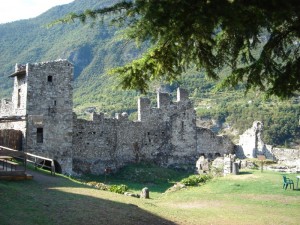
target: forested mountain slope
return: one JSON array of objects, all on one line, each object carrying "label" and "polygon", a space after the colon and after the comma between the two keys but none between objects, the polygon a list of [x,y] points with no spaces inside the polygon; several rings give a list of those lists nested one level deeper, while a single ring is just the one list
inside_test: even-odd
[{"label": "forested mountain slope", "polygon": [[[15,63],[30,63],[55,60],[61,58],[68,58],[75,66],[74,105],[76,112],[81,115],[90,107],[96,107],[96,110],[111,114],[122,111],[135,112],[137,107],[136,101],[138,93],[134,91],[124,91],[114,88],[117,83],[117,78],[107,74],[107,70],[118,65],[122,65],[138,56],[146,49],[145,45],[138,49],[134,43],[128,43],[120,40],[121,30],[106,23],[99,22],[82,24],[78,22],[67,24],[59,24],[47,29],[48,24],[70,12],[78,12],[90,8],[97,8],[113,4],[116,0],[76,0],[69,4],[55,7],[35,18],[0,25],[0,97],[10,97],[12,88],[12,80],[6,76],[13,72]],[[244,97],[244,90],[242,86],[235,90],[225,90],[221,92],[214,92],[215,82],[206,79],[204,75],[191,69],[186,73],[178,83],[163,86],[164,89],[173,93],[179,85],[188,89],[194,102],[199,117],[216,120],[218,125],[223,123],[223,127],[214,125],[216,131],[229,131],[236,134],[241,133],[252,125],[253,120],[262,120],[265,124],[265,138],[267,143],[287,146],[299,144],[300,130],[299,124],[300,110],[299,96],[283,102],[276,99],[263,100],[259,93],[250,93]],[[154,92],[157,88],[161,88],[161,84],[154,84],[149,92]],[[150,93],[150,96],[154,99],[155,95]],[[133,113],[131,118],[135,117]]]}]

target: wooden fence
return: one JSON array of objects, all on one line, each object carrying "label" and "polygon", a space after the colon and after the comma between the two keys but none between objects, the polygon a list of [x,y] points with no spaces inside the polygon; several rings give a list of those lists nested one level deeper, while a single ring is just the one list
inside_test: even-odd
[{"label": "wooden fence", "polygon": [[[44,157],[25,152],[2,146],[0,146],[0,156],[6,156],[11,157],[15,159],[23,164],[23,167],[18,167],[18,170],[14,170],[19,172],[21,171],[25,172],[26,171],[27,163],[31,163],[33,164],[35,168],[40,167],[46,168],[50,169],[51,173],[51,175],[55,175],[55,165],[54,160]],[[14,171],[10,171],[9,170],[10,174],[14,174]],[[5,173],[5,171],[1,171],[0,175]]]}]

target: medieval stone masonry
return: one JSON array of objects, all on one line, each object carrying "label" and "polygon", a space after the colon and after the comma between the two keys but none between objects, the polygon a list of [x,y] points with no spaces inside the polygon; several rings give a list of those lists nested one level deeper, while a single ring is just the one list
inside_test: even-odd
[{"label": "medieval stone masonry", "polygon": [[129,163],[140,162],[151,162],[165,167],[186,168],[194,168],[200,155],[212,159],[225,154],[233,153],[234,145],[227,137],[215,135],[210,129],[196,127],[196,117],[193,105],[188,98],[188,93],[183,89],[178,89],[176,102],[172,102],[168,93],[157,93],[157,107],[152,109],[150,100],[146,98],[138,98],[138,121],[129,121],[127,113],[116,114],[115,118],[106,118],[103,113],[93,113],[90,120],[79,119],[73,111],[72,91],[73,65],[65,59],[56,61],[22,65],[16,65],[15,71],[10,77],[14,78],[14,88],[11,100],[3,99],[0,106],[0,129],[4,131],[13,129],[22,131],[23,137],[22,150],[55,160],[63,173],[82,173],[103,174],[106,169],[116,170]]}]

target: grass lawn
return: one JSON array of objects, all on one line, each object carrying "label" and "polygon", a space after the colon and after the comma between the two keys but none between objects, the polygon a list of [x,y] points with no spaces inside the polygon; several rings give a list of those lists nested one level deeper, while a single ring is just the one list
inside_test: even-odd
[{"label": "grass lawn", "polygon": [[[193,187],[173,192],[164,192],[175,180],[174,176],[178,176],[178,182],[181,178],[179,174],[174,173],[171,180],[165,182],[163,179],[155,183],[155,179],[144,185],[133,179],[125,180],[124,174],[114,177],[107,177],[106,182],[113,184],[121,183],[128,185],[132,192],[138,192],[146,185],[150,190],[150,199],[139,199],[92,188],[62,176],[52,177],[46,174],[34,173],[34,179],[26,181],[0,181],[0,224],[6,225],[57,224],[150,224],[251,224],[300,224],[300,191],[287,189],[282,190],[282,174],[265,171],[247,170],[236,176],[231,175],[214,179],[199,187]],[[164,177],[162,170],[156,171],[152,168],[147,179],[153,179],[154,175]],[[296,174],[289,174],[288,177],[296,181]],[[97,179],[101,181],[105,177],[89,177],[89,179]],[[141,177],[145,177],[141,168]]]}]

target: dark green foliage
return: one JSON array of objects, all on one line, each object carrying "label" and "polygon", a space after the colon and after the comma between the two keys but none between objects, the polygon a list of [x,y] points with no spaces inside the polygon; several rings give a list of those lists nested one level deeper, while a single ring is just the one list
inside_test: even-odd
[{"label": "dark green foliage", "polygon": [[288,143],[292,142],[295,138],[299,139],[300,135],[299,116],[299,106],[280,106],[277,111],[273,111],[269,112],[269,116],[265,115],[264,125],[269,129],[265,132],[264,136],[264,140],[268,143],[272,143],[278,145],[286,147],[290,147]]},{"label": "dark green foliage", "polygon": [[284,101],[284,102],[274,99],[265,100],[260,96],[255,96],[254,93],[250,93],[246,96],[243,97],[241,91],[236,91],[233,93],[227,92],[223,92],[217,95],[209,95],[207,99],[211,99],[209,105],[213,105],[209,109],[202,107],[197,108],[197,113],[200,117],[213,119],[230,124],[235,129],[241,134],[246,130],[251,127],[254,121],[262,121],[264,125],[263,137],[264,143],[275,145],[289,147],[291,143],[298,144],[300,143],[299,108],[299,103],[297,98],[293,98],[289,101]]},{"label": "dark green foliage", "polygon": [[213,178],[209,175],[192,175],[188,177],[181,180],[180,183],[181,183],[187,186],[197,186],[206,182],[211,179]]},{"label": "dark green foliage", "polygon": [[229,66],[230,70],[223,81],[221,86],[236,86],[240,82],[245,83],[246,90],[257,89],[264,91],[267,96],[276,95],[283,98],[289,97],[300,91],[300,77],[299,36],[300,38],[299,19],[300,5],[297,0],[283,1],[276,0],[272,1],[267,0],[255,1],[202,1],[180,0],[147,1],[141,0],[119,2],[112,6],[95,10],[89,10],[79,14],[73,13],[61,20],[62,22],[71,21],[78,19],[84,22],[88,16],[94,19],[98,16],[113,15],[112,22],[127,28],[126,37],[130,40],[135,40],[139,42],[150,41],[152,47],[140,58],[126,65],[112,70],[121,77],[121,86],[128,89],[137,89],[143,92],[147,91],[151,80],[160,80],[171,81],[175,80],[188,68],[195,66],[198,71],[205,71],[210,78],[219,78],[219,71]]},{"label": "dark green foliage", "polygon": [[119,185],[113,185],[109,186],[108,190],[111,192],[114,192],[119,194],[123,194],[128,190],[128,186],[123,184]]}]

